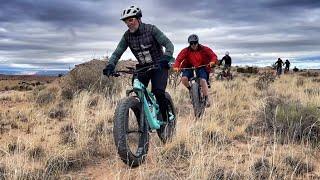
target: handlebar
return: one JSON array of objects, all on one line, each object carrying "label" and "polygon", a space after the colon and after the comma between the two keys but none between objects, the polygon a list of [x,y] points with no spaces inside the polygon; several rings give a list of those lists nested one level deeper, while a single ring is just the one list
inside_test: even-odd
[{"label": "handlebar", "polygon": [[210,68],[210,64],[204,64],[206,65],[201,65],[197,67],[183,68],[178,68],[181,70],[193,70],[203,67],[209,66]]},{"label": "handlebar", "polygon": [[133,67],[125,67],[129,70],[120,70],[116,71],[110,75],[116,77],[120,76],[121,73],[127,74],[131,74],[135,75],[148,72],[149,71],[156,69],[159,69],[160,67],[160,65],[158,64],[153,64],[148,66],[147,66],[137,69],[136,69]]}]

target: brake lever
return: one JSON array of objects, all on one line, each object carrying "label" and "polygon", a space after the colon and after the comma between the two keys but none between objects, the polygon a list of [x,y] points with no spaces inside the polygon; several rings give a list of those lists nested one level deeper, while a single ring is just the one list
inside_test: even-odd
[{"label": "brake lever", "polygon": [[119,77],[120,75],[121,74],[116,72],[110,75],[114,77]]}]

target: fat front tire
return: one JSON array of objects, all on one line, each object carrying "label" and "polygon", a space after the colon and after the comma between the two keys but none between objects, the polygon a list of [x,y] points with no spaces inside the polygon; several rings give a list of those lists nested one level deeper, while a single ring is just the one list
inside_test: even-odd
[{"label": "fat front tire", "polygon": [[136,167],[143,163],[147,154],[149,145],[149,137],[148,128],[144,120],[140,124],[141,106],[141,102],[135,97],[131,96],[123,99],[117,106],[114,116],[114,124],[113,131],[114,141],[119,155],[122,161],[131,167]]}]

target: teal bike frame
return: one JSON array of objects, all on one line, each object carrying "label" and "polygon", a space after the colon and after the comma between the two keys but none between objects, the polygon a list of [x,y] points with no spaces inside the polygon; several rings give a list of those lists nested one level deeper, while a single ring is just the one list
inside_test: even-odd
[{"label": "teal bike frame", "polygon": [[157,114],[160,113],[159,106],[156,102],[155,96],[148,90],[145,87],[138,79],[134,79],[133,86],[133,90],[137,95],[141,101],[143,106],[144,114],[148,121],[150,129],[159,129],[163,122],[157,119]]},{"label": "teal bike frame", "polygon": [[[160,126],[166,123],[158,119],[160,111],[159,106],[156,101],[155,95],[149,90],[145,87],[143,83],[138,80],[137,75],[140,72],[146,68],[144,68],[140,70],[132,70],[134,71],[129,74],[133,74],[133,89],[127,91],[127,96],[128,96],[133,92],[136,94],[142,104],[142,110],[143,114],[142,114],[147,120],[150,129],[160,129]],[[168,117],[169,121],[171,121],[175,119],[174,115],[170,112],[169,111]],[[158,68],[160,67],[154,65],[149,67],[143,72]],[[117,71],[120,72],[129,73],[128,71]]]}]

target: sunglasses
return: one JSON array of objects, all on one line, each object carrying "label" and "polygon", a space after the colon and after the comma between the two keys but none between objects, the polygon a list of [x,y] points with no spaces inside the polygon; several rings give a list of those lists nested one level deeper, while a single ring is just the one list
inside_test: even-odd
[{"label": "sunglasses", "polygon": [[191,44],[189,45],[195,45],[199,43],[197,41],[193,41],[189,43]]},{"label": "sunglasses", "polygon": [[134,18],[128,18],[123,20],[126,24],[131,23],[136,19]]}]

